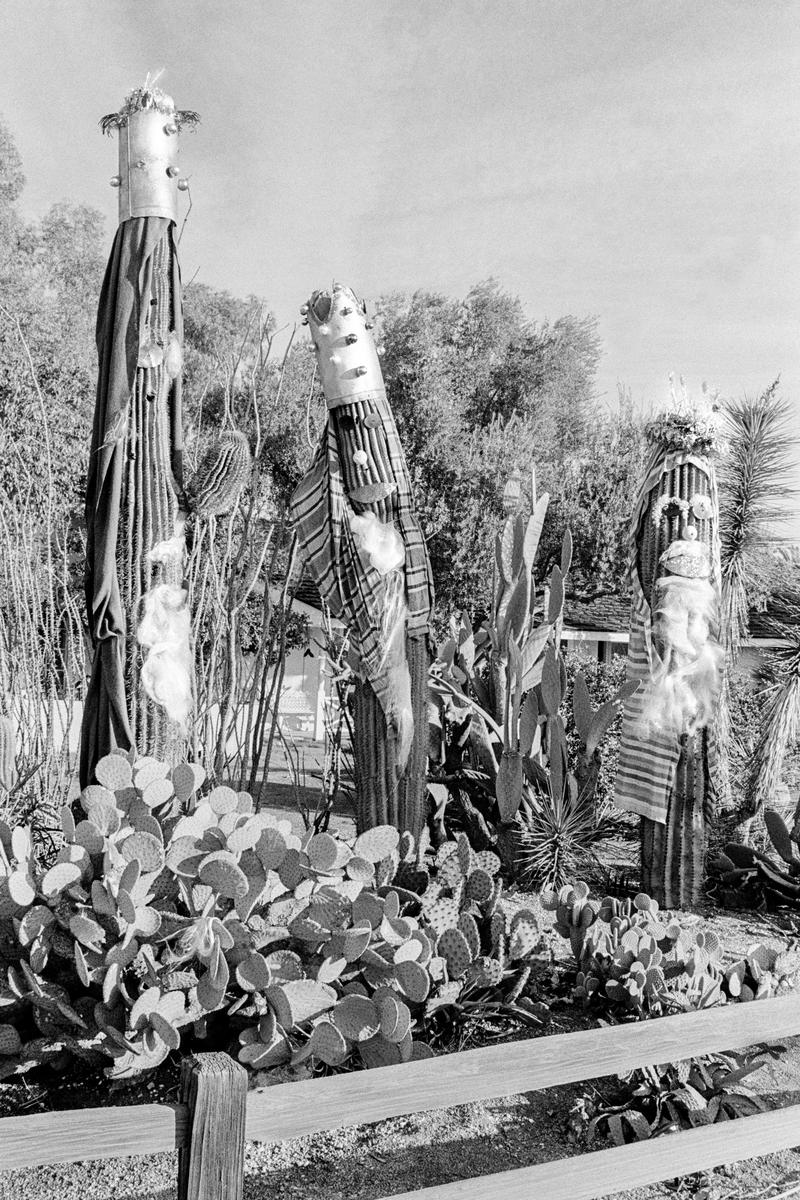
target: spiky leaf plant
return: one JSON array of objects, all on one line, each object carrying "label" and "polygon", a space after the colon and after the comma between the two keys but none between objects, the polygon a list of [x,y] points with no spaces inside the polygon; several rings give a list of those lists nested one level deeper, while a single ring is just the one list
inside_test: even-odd
[{"label": "spiky leaf plant", "polygon": [[767,550],[781,540],[780,532],[793,513],[792,503],[797,493],[792,484],[796,443],[789,404],[779,397],[777,379],[758,397],[727,401],[723,406],[725,449],[719,464],[721,567],[721,632],[728,659],[718,711],[719,777],[725,807],[730,804],[728,745],[732,734],[729,696],[730,670],[735,665],[748,632],[750,610],[762,606],[772,590],[774,566]]},{"label": "spiky leaf plant", "polygon": [[724,406],[726,451],[719,466],[723,631],[729,648],[736,657],[748,630],[748,618],[752,603],[770,591],[769,561],[764,552],[765,548],[782,540],[779,533],[793,513],[789,503],[797,494],[791,484],[795,462],[796,437],[793,432],[791,406],[777,394],[779,381],[775,380],[759,397],[728,401]]}]

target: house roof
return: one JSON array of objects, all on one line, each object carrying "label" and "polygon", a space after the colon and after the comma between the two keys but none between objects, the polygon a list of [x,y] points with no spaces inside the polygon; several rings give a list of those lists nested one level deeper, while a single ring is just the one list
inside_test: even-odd
[{"label": "house roof", "polygon": [[[566,597],[564,608],[564,627],[567,632],[628,634],[630,626],[630,601],[628,597],[616,594],[605,594],[586,599]],[[785,638],[785,626],[800,626],[800,607],[791,595],[778,593],[769,603],[765,611],[750,611],[750,638],[759,641]],[[304,572],[295,593],[296,600],[312,609],[321,610],[321,599],[316,585]]]},{"label": "house roof", "polygon": [[630,623],[630,602],[627,597],[611,594],[607,594],[587,600],[566,597],[564,608],[564,625],[567,630],[606,632],[628,632]]}]

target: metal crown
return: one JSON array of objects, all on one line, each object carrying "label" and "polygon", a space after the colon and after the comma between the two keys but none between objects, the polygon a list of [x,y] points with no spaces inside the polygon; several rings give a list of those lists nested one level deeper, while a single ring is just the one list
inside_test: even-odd
[{"label": "metal crown", "polygon": [[378,354],[367,317],[365,303],[358,300],[351,288],[335,283],[332,292],[316,290],[300,311],[308,320],[309,330],[317,355],[319,372],[328,408],[351,402],[366,394],[385,390]]},{"label": "metal crown", "polygon": [[111,182],[119,187],[119,224],[133,217],[158,216],[177,222],[178,211],[179,170],[177,161],[178,145],[178,126],[173,116],[153,108],[145,108],[129,114],[124,124],[119,127],[119,175]]}]

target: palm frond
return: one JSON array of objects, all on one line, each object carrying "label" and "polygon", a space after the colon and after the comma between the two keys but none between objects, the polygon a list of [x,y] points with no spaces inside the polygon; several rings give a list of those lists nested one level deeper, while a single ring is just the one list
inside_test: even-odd
[{"label": "palm frond", "polygon": [[727,401],[723,407],[727,448],[719,467],[723,639],[732,659],[736,659],[748,630],[748,617],[753,598],[768,591],[769,559],[764,550],[783,540],[778,530],[799,511],[791,502],[796,499],[797,489],[791,485],[797,440],[792,430],[790,406],[777,395],[777,380],[757,397]]}]

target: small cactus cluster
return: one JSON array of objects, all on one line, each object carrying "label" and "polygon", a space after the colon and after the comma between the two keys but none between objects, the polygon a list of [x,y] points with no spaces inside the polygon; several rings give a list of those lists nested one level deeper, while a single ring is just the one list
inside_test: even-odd
[{"label": "small cactus cluster", "polygon": [[112,1079],[124,1078],[155,1067],[180,1046],[184,1031],[231,1050],[255,1069],[305,1061],[340,1068],[354,1057],[368,1068],[427,1055],[426,1020],[440,1005],[455,1005],[464,994],[508,1000],[525,1013],[524,987],[540,934],[532,913],[514,910],[497,877],[500,862],[492,852],[476,853],[464,836],[440,848],[435,858],[391,826],[374,827],[350,842],[326,833],[294,834],[288,821],[254,810],[250,796],[221,785],[202,794],[203,769],[116,753],[97,763],[96,783],[83,790],[78,811],[61,810],[63,843],[53,862],[38,861],[29,829],[0,824],[0,959],[5,965],[0,998],[0,1078],[75,1054],[101,1064]]},{"label": "small cactus cluster", "polygon": [[738,903],[744,896],[750,904],[769,906],[792,904],[800,907],[800,806],[793,827],[789,830],[783,818],[777,811],[768,809],[764,811],[764,821],[771,843],[780,860],[776,862],[767,855],[751,847],[729,842],[714,863],[719,887]]},{"label": "small cactus cluster", "polygon": [[498,989],[498,997],[537,1016],[539,1008],[521,994],[530,976],[530,959],[541,947],[541,934],[535,914],[504,896],[499,859],[492,851],[475,852],[465,834],[461,833],[454,842],[446,842],[436,853],[436,877],[426,888],[422,896],[422,922],[435,942],[437,957],[431,968],[432,978],[441,984],[438,994],[429,1002],[428,1012],[447,1006],[458,1006],[461,1001],[486,989]]},{"label": "small cactus cluster", "polygon": [[589,900],[587,885],[578,883],[571,889],[562,889],[560,896],[544,895],[543,904],[557,913],[556,930],[570,940],[578,967],[573,996],[584,1003],[604,1003],[639,1016],[701,1008],[733,1001],[759,999],[788,991],[800,985],[800,953],[772,951],[762,945],[753,946],[739,961],[724,963],[722,942],[712,928],[684,927],[660,912],[657,902],[642,892],[633,899],[606,898],[598,904]]},{"label": "small cactus cluster", "polygon": [[572,885],[565,885],[557,892],[550,889],[543,890],[540,896],[543,908],[556,914],[554,927],[557,933],[570,942],[571,949],[576,961],[581,962],[586,933],[596,920],[599,905],[589,900],[589,888],[586,883],[579,881]]}]

